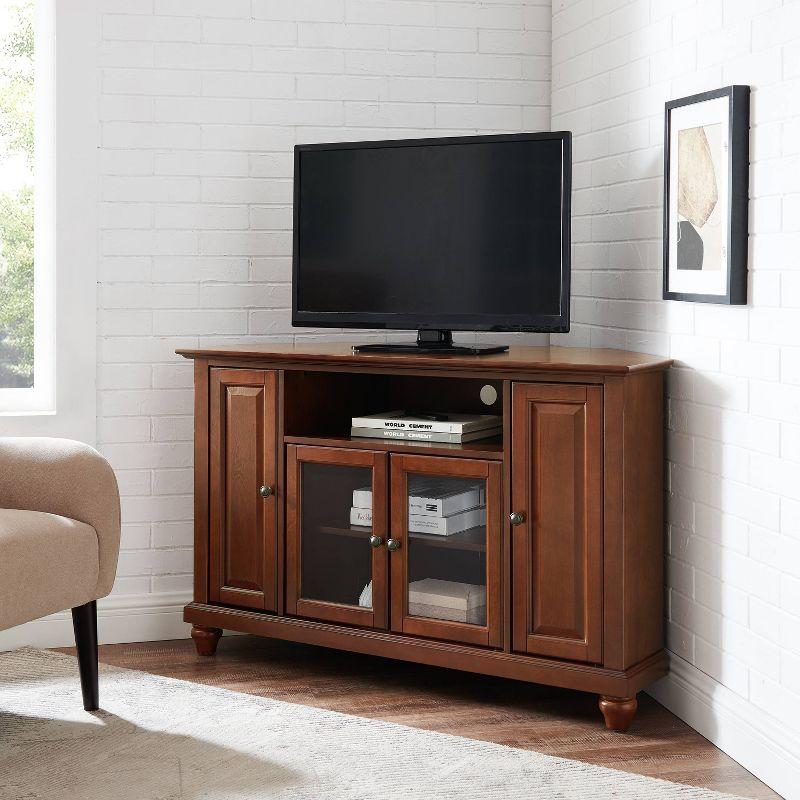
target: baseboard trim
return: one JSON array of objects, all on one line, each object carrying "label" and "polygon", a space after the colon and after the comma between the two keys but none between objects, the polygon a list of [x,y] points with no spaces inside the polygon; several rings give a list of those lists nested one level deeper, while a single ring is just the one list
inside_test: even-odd
[{"label": "baseboard trim", "polygon": [[788,800],[800,800],[800,752],[791,749],[797,741],[797,734],[680,657],[670,652],[670,672],[646,690],[650,695],[769,786]]},{"label": "baseboard trim", "polygon": [[[185,638],[189,636],[190,626],[183,622],[183,607],[192,600],[190,593],[172,592],[158,594],[111,596],[98,601],[98,637],[101,644],[154,641]],[[9,650],[24,646],[44,647],[65,647],[74,645],[71,612],[65,611],[0,632],[0,651]]]}]

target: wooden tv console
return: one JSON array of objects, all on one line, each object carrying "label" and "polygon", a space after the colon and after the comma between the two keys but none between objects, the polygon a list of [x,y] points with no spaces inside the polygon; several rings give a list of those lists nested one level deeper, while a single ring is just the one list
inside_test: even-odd
[{"label": "wooden tv console", "polygon": [[[607,727],[625,731],[636,712],[636,693],[667,671],[663,642],[663,376],[670,360],[615,350],[521,347],[493,356],[354,354],[349,345],[315,343],[178,350],[195,366],[195,600],[184,609],[199,654],[212,656],[224,629],[598,693]],[[462,445],[356,438],[349,436],[350,417],[392,409],[502,414],[503,435]],[[485,506],[485,525],[449,536],[408,532],[409,483],[434,480],[479,487]],[[471,621],[460,617],[463,611],[409,604],[409,585],[420,586],[431,576],[479,592]],[[350,507],[355,489],[371,489],[372,527],[350,525]],[[496,389],[498,400],[488,408],[478,394],[487,383]]]}]

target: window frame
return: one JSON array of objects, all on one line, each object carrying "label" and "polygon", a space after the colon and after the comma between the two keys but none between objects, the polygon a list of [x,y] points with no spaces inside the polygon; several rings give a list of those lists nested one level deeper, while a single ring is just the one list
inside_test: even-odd
[{"label": "window frame", "polygon": [[34,387],[30,389],[0,389],[0,435],[35,435],[71,437],[94,444],[96,436],[96,308],[98,167],[99,147],[98,78],[99,19],[95,0],[73,0],[68,4],[51,0],[36,0],[36,103],[35,150],[37,178],[35,192],[35,292]]}]

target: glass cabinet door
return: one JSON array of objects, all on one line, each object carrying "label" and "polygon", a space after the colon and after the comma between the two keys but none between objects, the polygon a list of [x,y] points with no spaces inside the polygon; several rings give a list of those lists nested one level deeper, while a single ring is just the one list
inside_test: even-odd
[{"label": "glass cabinet door", "polygon": [[391,561],[392,600],[392,629],[397,632],[493,646],[501,646],[500,600],[501,467],[499,463],[478,460],[398,455],[391,455],[392,502],[391,507],[391,537],[388,542]]},{"label": "glass cabinet door", "polygon": [[301,616],[370,627],[386,628],[387,623],[386,470],[387,454],[378,452],[296,446],[288,446],[287,451],[287,612]]}]

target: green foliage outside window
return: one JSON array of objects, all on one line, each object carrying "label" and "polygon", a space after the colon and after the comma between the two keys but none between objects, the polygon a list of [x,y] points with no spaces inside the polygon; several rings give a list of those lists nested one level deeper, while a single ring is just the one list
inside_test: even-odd
[{"label": "green foliage outside window", "polygon": [[0,46],[0,161],[24,157],[31,179],[11,191],[0,186],[0,387],[24,387],[33,385],[34,333],[34,218],[33,187],[34,149],[34,60],[33,2],[29,0],[16,5],[6,5],[5,13],[12,23]]}]

